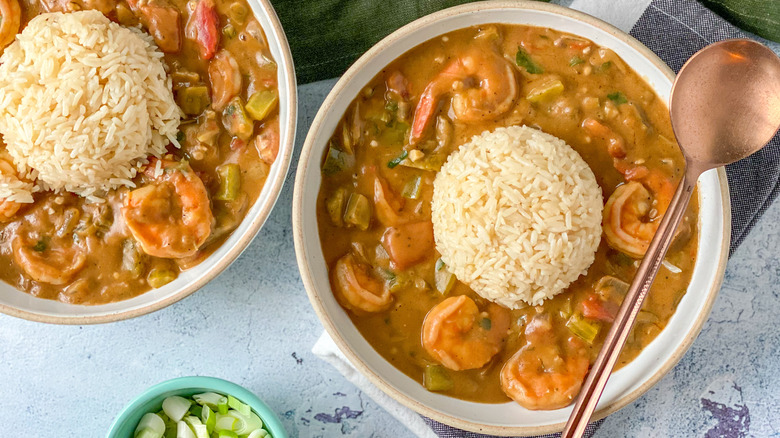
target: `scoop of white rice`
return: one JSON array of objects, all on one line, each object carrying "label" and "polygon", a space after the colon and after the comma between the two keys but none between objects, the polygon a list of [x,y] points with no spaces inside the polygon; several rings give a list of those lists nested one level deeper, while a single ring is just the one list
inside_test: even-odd
[{"label": "scoop of white rice", "polygon": [[435,179],[432,203],[432,218],[436,247],[451,272],[481,296],[509,308],[521,308],[526,304],[536,305],[562,291],[592,264],[601,237],[602,193],[593,173],[584,160],[562,140],[533,128],[514,126],[476,135],[451,155]]},{"label": "scoop of white rice", "polygon": [[[170,141],[175,144],[181,113],[174,100],[170,81],[163,66],[162,57],[150,36],[137,29],[129,29],[112,22],[98,11],[42,14],[34,18],[0,58],[0,131],[17,168],[30,180],[35,180],[35,190],[68,190],[93,199],[120,185],[132,186],[131,180],[150,155],[162,155]],[[28,189],[17,183],[0,183],[0,197],[23,202],[33,202]]]}]

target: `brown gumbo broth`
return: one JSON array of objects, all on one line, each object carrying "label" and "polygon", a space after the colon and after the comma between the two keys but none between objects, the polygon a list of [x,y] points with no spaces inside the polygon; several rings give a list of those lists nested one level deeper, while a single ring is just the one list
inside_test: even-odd
[{"label": "brown gumbo broth", "polygon": [[[148,169],[135,178],[136,189],[121,188],[105,195],[106,202],[94,203],[69,193],[36,193],[32,204],[23,204],[15,215],[0,221],[0,279],[36,296],[76,304],[98,304],[124,300],[174,280],[181,271],[193,267],[219,247],[243,219],[259,195],[279,148],[277,67],[272,58],[266,37],[245,0],[22,0],[22,27],[39,13],[98,9],[110,19],[125,26],[139,26],[150,33],[165,56],[166,69],[172,80],[175,99],[185,114],[179,130],[180,149],[170,145],[162,162],[163,176],[154,176]],[[196,191],[194,201],[199,229],[194,237],[191,229],[182,225],[186,216],[184,195],[176,189]],[[260,112],[249,112],[252,104],[265,105]],[[132,233],[129,224],[148,234]],[[153,158],[150,168],[158,162]]]},{"label": "brown gumbo broth", "polygon": [[[673,190],[681,177],[684,163],[671,130],[667,107],[640,76],[613,52],[581,38],[549,29],[516,25],[486,25],[455,31],[419,45],[391,63],[370,82],[353,101],[333,135],[323,161],[323,179],[317,205],[319,232],[335,295],[364,337],[386,360],[430,390],[471,401],[495,403],[508,401],[501,379],[502,366],[522,348],[527,367],[521,371],[527,379],[551,392],[521,398],[523,406],[533,409],[553,409],[567,405],[576,394],[588,367],[594,361],[627,287],[635,273],[644,249],[613,243],[603,236],[594,262],[586,273],[560,294],[538,306],[508,311],[510,322],[498,352],[485,365],[459,370],[444,365],[425,348],[423,323],[428,313],[447,299],[464,295],[473,299],[480,311],[475,322],[491,330],[490,304],[447,272],[435,250],[430,223],[433,178],[448,154],[476,134],[502,126],[527,125],[559,137],[576,150],[591,167],[607,201],[619,187],[645,187],[654,198],[637,201],[642,221],[656,227],[668,203],[669,187]],[[618,368],[632,361],[665,327],[689,285],[696,254],[698,204],[695,196],[683,225],[651,291],[619,361]],[[459,121],[452,95],[494,81],[488,66],[453,78],[442,73],[486,54],[494,54],[511,67],[518,95],[509,109]],[[414,138],[420,98],[431,82],[444,81],[442,97],[434,106],[432,119],[419,138]],[[570,378],[572,393],[562,397],[556,381]],[[414,226],[387,226],[389,218],[401,218]]]}]

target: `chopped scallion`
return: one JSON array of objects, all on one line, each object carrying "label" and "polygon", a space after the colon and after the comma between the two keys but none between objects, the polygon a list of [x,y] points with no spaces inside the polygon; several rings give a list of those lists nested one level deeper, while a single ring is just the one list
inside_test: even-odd
[{"label": "chopped scallion", "polygon": [[408,155],[408,153],[405,149],[400,155],[387,163],[387,167],[392,169],[393,168],[394,168],[404,160]]},{"label": "chopped scallion", "polygon": [[420,197],[422,185],[422,178],[418,175],[408,182],[404,187],[402,192],[402,196],[408,199],[417,199]]},{"label": "chopped scallion", "polygon": [[135,438],[138,438],[142,431],[149,431],[155,435],[151,435],[147,432],[146,435],[150,437],[154,437],[161,438],[165,432],[165,422],[160,416],[154,413],[146,413],[139,422],[134,434]]},{"label": "chopped scallion", "polygon": [[236,410],[244,415],[249,415],[251,411],[248,405],[241,402],[234,397],[229,395],[228,398],[228,406],[231,408]]},{"label": "chopped scallion", "polygon": [[181,421],[182,419],[188,412],[192,403],[191,401],[179,396],[172,396],[165,399],[162,404],[162,408],[165,413],[172,421],[177,422]]},{"label": "chopped scallion", "polygon": [[617,91],[607,95],[607,98],[611,100],[617,105],[623,104],[628,102],[627,98],[626,97],[622,92],[618,91]]},{"label": "chopped scallion", "polygon": [[535,62],[533,60],[528,52],[522,48],[518,47],[518,50],[516,56],[516,64],[519,66],[524,68],[528,73],[533,74],[539,74],[544,72],[544,69]]}]

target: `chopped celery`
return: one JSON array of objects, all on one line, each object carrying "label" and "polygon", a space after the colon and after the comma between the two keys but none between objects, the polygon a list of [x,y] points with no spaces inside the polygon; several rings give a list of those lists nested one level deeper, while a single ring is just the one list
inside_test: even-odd
[{"label": "chopped celery", "polygon": [[349,197],[343,219],[345,223],[355,226],[362,230],[367,230],[370,224],[371,218],[371,207],[367,198],[361,194],[353,193]]},{"label": "chopped celery", "polygon": [[424,387],[430,391],[445,391],[451,389],[454,385],[453,381],[446,370],[441,365],[427,365],[424,371],[423,382]]},{"label": "chopped celery", "polygon": [[648,323],[655,324],[660,321],[659,317],[653,313],[649,311],[644,310],[640,310],[639,314],[638,314],[636,319],[637,323]]},{"label": "chopped celery", "polygon": [[571,301],[572,301],[570,296],[564,300],[562,305],[561,306],[560,310],[560,314],[563,319],[568,319],[572,314],[573,313]]},{"label": "chopped celery", "polygon": [[433,171],[438,172],[441,168],[448,157],[443,154],[428,154],[423,158],[416,161],[413,161],[407,158],[401,161],[399,164],[406,167],[415,168],[428,171]]},{"label": "chopped celery", "polygon": [[594,321],[590,321],[577,314],[573,314],[569,319],[566,324],[567,327],[571,332],[585,341],[589,344],[593,343],[600,329],[600,324]]},{"label": "chopped celery", "polygon": [[177,278],[177,273],[171,269],[163,268],[153,268],[149,273],[147,277],[147,283],[153,288],[159,288],[171,282]]},{"label": "chopped celery", "polygon": [[551,99],[561,94],[564,90],[564,84],[558,79],[553,79],[544,82],[531,89],[527,96],[527,100],[531,102],[539,102]]},{"label": "chopped celery", "polygon": [[278,102],[277,90],[264,90],[253,93],[246,105],[246,110],[254,120],[261,121],[267,117],[276,106]]},{"label": "chopped celery", "polygon": [[235,163],[228,163],[217,168],[217,172],[219,179],[219,187],[214,197],[214,199],[222,201],[232,201],[237,199],[239,194],[241,183],[241,173],[239,165]]},{"label": "chopped celery", "polygon": [[326,199],[326,206],[333,225],[342,226],[343,222],[342,216],[347,198],[347,190],[340,186],[331,196]]},{"label": "chopped celery", "polygon": [[528,73],[533,74],[539,74],[544,72],[543,68],[533,61],[528,52],[522,48],[518,47],[518,50],[516,56],[516,64],[519,66],[524,68]]},{"label": "chopped celery", "polygon": [[388,289],[393,293],[397,293],[402,289],[413,283],[411,278],[408,274],[400,273],[395,275],[392,279],[389,279]]},{"label": "chopped celery", "polygon": [[436,290],[441,294],[444,295],[450,292],[450,290],[454,287],[456,280],[455,275],[450,272],[444,267],[440,269],[436,269],[434,274],[435,286]]},{"label": "chopped celery", "polygon": [[622,103],[627,103],[628,101],[626,97],[622,92],[618,91],[617,91],[607,95],[607,98],[611,100],[617,105],[624,104]]},{"label": "chopped celery", "polygon": [[237,32],[235,28],[232,24],[229,23],[223,27],[222,30],[222,34],[227,38],[234,38],[237,34]]},{"label": "chopped celery", "polygon": [[242,24],[246,21],[247,13],[248,13],[247,9],[244,5],[239,2],[235,2],[230,5],[227,16],[238,24]]},{"label": "chopped celery", "polygon": [[335,143],[331,142],[327,152],[325,158],[322,168],[322,172],[326,175],[333,175],[342,171],[349,167],[351,167],[353,160],[352,156],[340,150],[336,147]]},{"label": "chopped celery", "polygon": [[404,150],[401,154],[392,160],[387,163],[387,167],[392,169],[396,167],[402,161],[408,157],[408,151]]},{"label": "chopped celery", "polygon": [[353,139],[352,134],[349,127],[346,122],[342,122],[342,143],[344,150],[348,153],[352,154],[354,150],[353,149]]},{"label": "chopped celery", "polygon": [[422,179],[420,176],[416,176],[411,180],[407,182],[402,191],[402,196],[409,199],[419,199],[421,192]]},{"label": "chopped celery", "polygon": [[211,102],[208,89],[205,85],[195,85],[182,88],[177,91],[177,103],[184,113],[188,115],[199,115],[209,106]]},{"label": "chopped celery", "polygon": [[622,302],[623,298],[626,294],[628,290],[629,284],[619,279],[612,276],[604,276],[598,281],[594,287],[594,291],[598,294],[601,299],[607,301],[611,301]]},{"label": "chopped celery", "polygon": [[228,104],[223,111],[223,115],[222,119],[225,129],[232,135],[246,141],[251,137],[254,129],[254,125],[247,115],[242,101],[240,97],[234,97]]}]

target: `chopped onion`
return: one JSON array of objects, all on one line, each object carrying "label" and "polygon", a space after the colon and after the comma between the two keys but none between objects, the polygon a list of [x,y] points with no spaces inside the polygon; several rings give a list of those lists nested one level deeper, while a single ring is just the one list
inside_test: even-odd
[{"label": "chopped onion", "polygon": [[682,272],[682,269],[681,269],[673,264],[664,259],[662,262],[662,264],[666,269],[675,274],[678,274]]},{"label": "chopped onion", "polygon": [[182,419],[187,413],[192,403],[191,401],[179,396],[172,396],[165,399],[162,404],[162,408],[164,412],[172,421],[177,422],[181,421]]},{"label": "chopped onion", "polygon": [[138,438],[142,432],[142,431],[147,430],[151,431],[155,435],[151,435],[147,432],[144,437],[153,438],[151,437],[161,438],[165,432],[165,422],[160,416],[154,413],[146,413],[141,419],[135,431],[134,436]]}]

